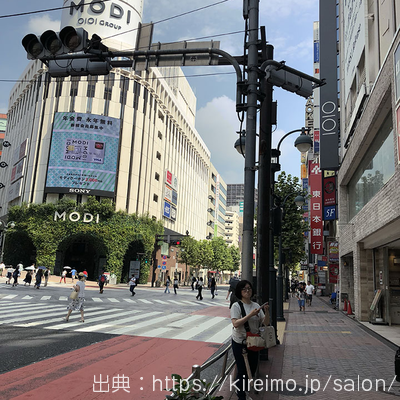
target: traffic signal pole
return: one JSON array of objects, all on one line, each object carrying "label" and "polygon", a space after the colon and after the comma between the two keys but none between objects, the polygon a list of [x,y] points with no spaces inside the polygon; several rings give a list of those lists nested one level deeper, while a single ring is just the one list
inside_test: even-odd
[{"label": "traffic signal pole", "polygon": [[242,270],[242,278],[247,280],[253,283],[253,254],[254,222],[255,203],[254,199],[255,187],[255,170],[257,113],[258,89],[259,76],[258,61],[259,35],[259,0],[244,0],[244,18],[248,17],[248,40],[246,44],[248,49],[247,66],[248,81],[247,90],[246,140],[246,147],[244,179],[244,199],[243,222]]}]

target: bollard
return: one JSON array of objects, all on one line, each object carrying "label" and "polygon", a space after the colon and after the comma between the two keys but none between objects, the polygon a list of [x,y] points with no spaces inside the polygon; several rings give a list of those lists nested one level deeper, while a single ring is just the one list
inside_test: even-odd
[{"label": "bollard", "polygon": [[347,298],[346,300],[345,298],[344,303],[343,311],[347,311]]}]

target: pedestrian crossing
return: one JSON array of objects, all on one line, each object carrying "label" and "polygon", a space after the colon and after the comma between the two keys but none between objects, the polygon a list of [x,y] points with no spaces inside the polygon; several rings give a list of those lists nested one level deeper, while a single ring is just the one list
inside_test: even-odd
[{"label": "pedestrian crossing", "polygon": [[2,298],[0,302],[1,311],[0,316],[0,325],[6,324],[14,326],[27,328],[32,327],[54,330],[64,330],[78,332],[93,332],[117,335],[123,335],[153,337],[184,340],[193,340],[214,343],[223,343],[231,337],[232,326],[229,318],[185,313],[181,312],[151,311],[144,311],[138,308],[129,310],[118,308],[105,308],[100,304],[95,303],[89,307],[85,302],[85,323],[80,323],[80,312],[72,311],[69,322],[61,321],[67,312],[65,304],[49,303],[44,307],[42,301],[14,303],[10,298],[6,299]]},{"label": "pedestrian crossing", "polygon": [[[134,300],[130,298],[125,298],[101,297],[91,297],[89,296],[85,298],[86,302],[103,303],[110,304],[119,303],[142,304],[152,305],[161,304],[165,305],[194,306],[226,306],[226,303],[207,301],[202,300],[202,301],[177,300],[167,299],[163,300],[157,299],[145,299],[137,298]],[[69,300],[68,296],[54,295],[39,295],[35,296],[15,294],[0,294],[0,301],[7,300],[28,300],[37,299],[41,301],[46,301],[55,300],[64,302]]]}]

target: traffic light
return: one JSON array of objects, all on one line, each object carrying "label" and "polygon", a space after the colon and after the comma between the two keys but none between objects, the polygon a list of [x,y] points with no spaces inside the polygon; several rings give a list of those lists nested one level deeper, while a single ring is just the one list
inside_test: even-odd
[{"label": "traffic light", "polygon": [[108,58],[104,60],[80,59],[56,60],[48,60],[48,71],[50,76],[55,77],[80,76],[85,76],[92,75],[96,76],[101,75],[108,75],[112,68],[112,67]]},{"label": "traffic light", "polygon": [[181,243],[181,242],[178,238],[178,240],[171,239],[170,244],[173,245],[179,246]]},{"label": "traffic light", "polygon": [[27,58],[32,60],[37,59],[41,59],[45,57],[53,56],[75,52],[83,51],[88,45],[88,32],[82,28],[75,28],[71,26],[66,26],[58,33],[52,30],[45,31],[42,35],[38,36],[34,34],[27,34],[22,40],[22,44],[27,53]]}]

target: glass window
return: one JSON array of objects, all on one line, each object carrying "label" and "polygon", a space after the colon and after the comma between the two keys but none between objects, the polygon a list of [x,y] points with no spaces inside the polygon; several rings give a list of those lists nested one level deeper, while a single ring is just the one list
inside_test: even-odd
[{"label": "glass window", "polygon": [[349,198],[349,216],[351,220],[379,191],[388,181],[395,172],[393,137],[393,130],[392,115],[390,112],[381,127],[367,152],[350,181],[348,186]]}]

